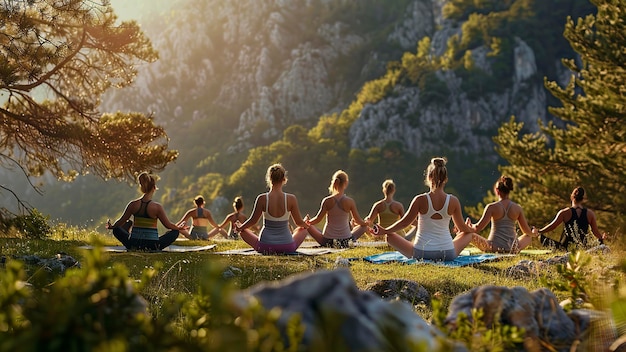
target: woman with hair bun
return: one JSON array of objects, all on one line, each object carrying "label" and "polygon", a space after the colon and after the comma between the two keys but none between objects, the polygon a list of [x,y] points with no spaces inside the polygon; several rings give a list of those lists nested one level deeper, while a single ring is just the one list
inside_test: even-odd
[{"label": "woman with hair bun", "polygon": [[552,246],[557,248],[568,249],[569,244],[580,244],[586,247],[588,231],[590,226],[593,234],[599,241],[602,245],[606,238],[606,234],[599,231],[595,214],[592,210],[584,207],[583,204],[585,200],[585,192],[584,188],[579,186],[574,189],[570,195],[571,203],[571,207],[561,209],[550,223],[539,230],[539,234],[549,232],[557,228],[562,222],[564,224],[563,231],[558,242],[541,234],[540,241],[545,246]]},{"label": "woman with hair bun", "polygon": [[210,234],[208,230],[208,225],[210,224],[214,227],[211,231],[219,230],[219,226],[212,217],[212,213],[208,209],[204,208],[205,203],[204,196],[199,195],[194,198],[194,201],[196,207],[188,210],[179,221],[177,225],[185,225],[190,218],[192,219],[192,226],[190,231],[186,231],[182,230],[181,233],[190,240],[207,240],[210,238]]},{"label": "woman with hair bun", "polygon": [[[365,219],[367,221],[372,221],[383,227],[388,227],[404,216],[404,205],[398,201],[394,200],[394,195],[396,191],[396,185],[392,179],[386,179],[382,185],[382,191],[384,198],[374,203],[369,214]],[[397,231],[397,233],[404,236],[405,234],[404,228],[401,230]]]},{"label": "woman with hair bun", "polygon": [[[231,239],[235,240],[239,238],[239,235],[236,231],[236,222],[242,223],[247,220],[247,216],[243,212],[244,207],[243,198],[238,195],[234,200],[232,205],[234,211],[226,216],[218,228],[213,229],[209,234],[209,237],[213,237],[219,233],[226,239]],[[230,224],[230,229],[227,233],[224,228],[226,224]]]},{"label": "woman with hair bun", "polygon": [[[256,198],[252,214],[243,224],[236,222],[236,231],[240,233],[242,239],[258,252],[265,254],[275,254],[295,252],[302,243],[308,234],[307,230],[308,226],[301,217],[296,196],[282,191],[287,181],[287,172],[281,164],[274,164],[267,169],[266,180],[269,192],[261,194]],[[259,220],[263,214],[263,226],[258,236],[248,229],[254,226]],[[297,226],[295,232],[291,232],[289,225],[290,217]]]},{"label": "woman with hair bun", "polygon": [[[433,158],[427,168],[425,182],[430,189],[429,192],[415,196],[404,216],[389,227],[374,228],[374,234],[378,231],[378,235],[386,235],[386,242],[408,258],[436,260],[454,260],[459,254],[470,242],[473,236],[472,229],[467,226],[463,219],[460,202],[456,197],[443,191],[448,178],[445,158]],[[417,219],[418,224],[417,231],[414,241],[412,242],[399,235],[396,231],[403,229],[413,223]],[[453,240],[450,229],[450,220],[460,231]]]},{"label": "woman with hair bun", "polygon": [[[368,227],[368,223],[361,218],[359,214],[355,203],[353,199],[345,195],[345,191],[348,186],[349,182],[348,174],[342,170],[338,170],[333,175],[330,183],[329,190],[330,195],[324,198],[321,202],[320,207],[316,215],[312,218],[306,221],[308,225],[314,225],[318,223],[326,216],[326,223],[321,233],[316,227],[309,226],[309,232],[318,242],[322,246],[348,247],[351,240],[355,241],[367,231]],[[351,228],[351,218],[355,226]]]},{"label": "woman with hair bun", "polygon": [[[517,253],[531,243],[533,237],[537,236],[537,230],[529,226],[524,215],[522,207],[511,200],[509,196],[514,187],[512,178],[502,175],[494,185],[494,191],[499,200],[491,203],[486,206],[480,219],[477,223],[473,224],[468,217],[465,221],[474,233],[472,243],[481,250],[486,252],[509,253]],[[481,236],[477,233],[484,229],[491,221],[491,230],[487,239]],[[516,230],[516,222],[524,234],[518,238]]]},{"label": "woman with hair bun", "polygon": [[[145,172],[138,175],[138,181],[143,195],[139,198],[128,203],[122,216],[112,224],[108,221],[106,227],[108,229],[112,229],[115,237],[129,250],[161,250],[167,247],[177,239],[181,230],[187,230],[186,226],[173,224],[168,218],[162,205],[152,201],[153,195],[158,188],[156,186],[157,177]],[[160,221],[164,226],[170,230],[160,237],[158,234],[157,221]],[[132,215],[134,222],[129,220]],[[128,232],[132,225],[132,231]]]}]

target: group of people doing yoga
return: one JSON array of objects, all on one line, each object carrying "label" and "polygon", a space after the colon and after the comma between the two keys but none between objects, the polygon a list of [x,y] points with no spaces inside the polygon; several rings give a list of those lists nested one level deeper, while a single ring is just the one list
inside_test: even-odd
[{"label": "group of people doing yoga", "polygon": [[[335,171],[330,183],[328,196],[323,198],[316,215],[311,218],[301,215],[296,196],[282,190],[287,181],[287,172],[281,164],[274,164],[267,169],[266,181],[269,191],[257,195],[250,218],[243,215],[243,201],[239,196],[233,203],[234,212],[228,214],[221,224],[216,223],[209,210],[204,208],[204,199],[199,196],[194,199],[196,207],[187,211],[178,223],[170,223],[161,204],[151,201],[157,185],[155,176],[143,172],[138,179],[143,195],[128,204],[122,216],[112,224],[108,221],[107,228],[112,229],[115,237],[129,249],[159,250],[168,246],[181,234],[190,239],[208,239],[218,234],[235,239],[239,236],[256,251],[266,254],[294,252],[309,235],[321,246],[346,247],[365,233],[369,233],[378,238],[385,238],[387,243],[407,257],[419,259],[454,260],[469,243],[486,252],[516,253],[530,244],[533,237],[540,237],[542,244],[565,248],[573,242],[585,244],[588,230],[601,242],[607,237],[599,232],[594,211],[583,207],[584,191],[582,187],[575,188],[571,196],[571,206],[561,210],[549,224],[540,229],[529,226],[521,206],[513,202],[509,197],[513,187],[513,180],[506,176],[500,177],[493,188],[498,200],[486,206],[480,219],[474,224],[469,218],[463,219],[461,204],[456,196],[445,192],[444,188],[448,181],[446,158],[432,158],[427,168],[425,182],[430,191],[414,197],[406,211],[401,203],[393,199],[396,187],[392,180],[385,180],[382,189],[384,198],[374,203],[368,216],[361,218],[354,200],[344,193],[349,183],[348,174],[341,170]],[[561,240],[556,241],[542,235],[557,228],[560,224],[564,224]],[[159,237],[157,231],[157,219],[170,231]],[[478,234],[490,223],[491,227],[489,236],[485,238]],[[258,235],[252,230],[262,217],[263,221]],[[315,225],[326,219],[321,232]],[[449,226],[452,220],[456,234],[452,234]],[[523,233],[517,237],[517,225]],[[296,225],[292,230],[290,220]],[[186,224],[192,219],[191,228]],[[208,224],[214,227],[208,232]],[[229,232],[223,229],[230,226]]]}]

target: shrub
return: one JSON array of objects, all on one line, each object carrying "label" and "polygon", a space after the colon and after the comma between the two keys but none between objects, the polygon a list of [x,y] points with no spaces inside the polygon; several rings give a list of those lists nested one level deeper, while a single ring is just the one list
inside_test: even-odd
[{"label": "shrub", "polygon": [[49,216],[45,216],[35,209],[34,209],[27,214],[8,217],[2,219],[4,227],[7,229],[14,229],[27,238],[32,239],[44,239],[48,237],[51,231],[50,225],[48,224]]},{"label": "shrub", "polygon": [[35,286],[27,283],[23,263],[11,259],[4,270],[0,270],[0,351],[103,351],[107,350],[124,351],[136,350],[155,351],[159,350],[212,351],[236,350],[241,351],[268,350],[298,351],[304,330],[298,315],[294,315],[289,320],[286,337],[279,330],[276,323],[281,317],[281,311],[275,309],[267,311],[257,302],[251,301],[243,308],[236,306],[233,301],[234,289],[221,277],[219,269],[210,266],[207,274],[199,284],[199,292],[192,295],[165,291],[157,315],[141,294],[156,278],[161,265],[157,263],[153,268],[144,269],[141,279],[136,281],[130,277],[127,267],[119,262],[109,266],[104,252],[97,249],[85,253],[85,262],[82,269],[68,269],[65,276],[48,285],[39,281]]}]

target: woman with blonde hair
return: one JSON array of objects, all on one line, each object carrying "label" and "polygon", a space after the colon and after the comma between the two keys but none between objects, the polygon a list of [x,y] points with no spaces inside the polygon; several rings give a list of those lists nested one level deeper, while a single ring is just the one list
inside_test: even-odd
[{"label": "woman with blonde hair", "polygon": [[[306,221],[308,225],[314,225],[318,223],[326,216],[326,222],[322,232],[313,226],[309,227],[309,233],[317,240],[320,245],[327,246],[349,247],[349,241],[358,239],[368,228],[368,223],[361,218],[358,211],[354,200],[346,195],[345,191],[349,183],[348,174],[342,170],[338,170],[333,174],[329,188],[330,195],[324,198],[321,202],[320,207],[316,215],[312,218]],[[353,226],[355,227],[351,228],[351,218]]]},{"label": "woman with blonde hair", "polygon": [[[521,206],[513,202],[509,197],[510,193],[513,189],[513,180],[507,176],[501,176],[494,186],[494,191],[499,200],[491,203],[486,206],[480,219],[476,224],[472,224],[469,218],[466,219],[466,223],[475,233],[473,236],[472,243],[481,250],[487,252],[516,253],[528,246],[531,242],[533,237],[537,237],[537,230],[533,227],[531,228],[528,224]],[[477,233],[484,229],[488,223],[492,223],[490,233],[487,239],[481,236]],[[516,223],[518,224],[523,233],[518,239],[516,231]]]},{"label": "woman with blonde hair", "polygon": [[[236,231],[240,233],[242,239],[258,252],[265,254],[286,253],[295,252],[305,239],[308,233],[306,229],[308,226],[301,217],[296,196],[283,191],[283,187],[287,181],[287,172],[281,164],[274,164],[267,169],[266,180],[269,192],[261,194],[257,196],[251,216],[242,224],[236,223]],[[257,223],[263,214],[263,226],[258,236],[248,229]],[[298,226],[293,234],[289,226],[290,217]]]},{"label": "woman with blonde hair", "polygon": [[[444,192],[444,188],[448,180],[446,164],[446,158],[433,158],[427,168],[425,182],[430,189],[429,192],[415,196],[403,217],[390,226],[375,228],[374,233],[378,232],[379,236],[386,235],[386,242],[408,258],[438,260],[454,260],[459,254],[470,242],[472,238],[471,228],[467,226],[463,220],[460,203],[456,196]],[[400,235],[396,231],[404,229],[417,219],[418,226],[417,232],[413,243]],[[453,240],[450,229],[450,223],[451,219],[461,232]]]},{"label": "woman with blonde hair", "polygon": [[[382,191],[384,198],[374,203],[369,214],[364,220],[374,222],[383,227],[388,227],[404,216],[404,206],[393,198],[396,191],[396,185],[392,179],[386,179],[382,185]],[[397,231],[398,234],[402,235],[406,234],[403,228],[402,230]]]},{"label": "woman with blonde hair", "polygon": [[[112,229],[115,237],[129,250],[161,250],[168,246],[176,240],[181,230],[186,230],[187,227],[174,224],[168,218],[162,205],[159,203],[152,201],[153,196],[157,189],[156,185],[157,177],[145,172],[138,175],[138,181],[143,195],[139,198],[129,202],[122,216],[113,223],[107,222],[107,229]],[[157,221],[160,221],[164,226],[170,230],[160,237],[158,234]],[[132,223],[132,229],[129,234],[128,229]],[[129,221],[132,215],[134,222]]]}]

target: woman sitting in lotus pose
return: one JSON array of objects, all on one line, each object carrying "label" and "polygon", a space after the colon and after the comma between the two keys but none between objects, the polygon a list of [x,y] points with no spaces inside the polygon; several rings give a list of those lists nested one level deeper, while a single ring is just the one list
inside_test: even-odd
[{"label": "woman sitting in lotus pose", "polygon": [[541,235],[541,243],[545,246],[553,246],[557,248],[566,249],[572,244],[586,246],[589,227],[594,236],[598,239],[599,243],[603,244],[606,237],[606,233],[601,233],[598,227],[595,213],[590,209],[583,206],[585,199],[585,191],[583,187],[576,187],[572,192],[570,196],[571,202],[571,207],[567,207],[560,210],[552,221],[538,231],[541,234],[552,231],[562,223],[564,224],[560,240],[556,241],[545,236]]},{"label": "woman sitting in lotus pose", "polygon": [[190,218],[192,219],[192,226],[190,231],[181,230],[181,233],[190,240],[207,240],[211,237],[208,231],[208,225],[211,224],[214,228],[212,231],[219,229],[219,225],[214,220],[210,211],[204,207],[205,201],[203,196],[198,195],[194,199],[196,207],[187,211],[179,221],[177,225],[185,225]]},{"label": "woman sitting in lotus pose", "polygon": [[[302,243],[308,234],[307,229],[309,225],[305,223],[301,217],[296,196],[283,192],[283,187],[287,181],[286,169],[280,164],[274,164],[267,169],[266,180],[270,192],[260,194],[256,199],[251,216],[242,224],[237,222],[236,230],[244,241],[257,251],[264,254],[285,253],[294,252]],[[257,223],[263,214],[263,226],[258,236],[248,229]],[[289,226],[290,217],[298,226],[293,234]]]},{"label": "woman sitting in lotus pose", "polygon": [[[321,203],[317,214],[311,219],[306,221],[308,225],[314,225],[320,222],[326,215],[326,223],[322,232],[314,226],[309,226],[309,232],[318,242],[321,246],[335,246],[344,248],[349,246],[349,241],[357,239],[367,231],[368,227],[368,223],[361,218],[359,214],[355,203],[353,199],[344,194],[349,183],[348,174],[342,170],[337,170],[333,176],[329,188],[330,195],[324,198]],[[352,229],[351,227],[350,216],[355,225]]]},{"label": "woman sitting in lotus pose", "polygon": [[[512,253],[516,253],[528,246],[531,242],[532,238],[538,235],[536,229],[529,226],[525,218],[522,207],[510,200],[509,195],[513,188],[513,181],[510,177],[502,176],[496,183],[494,187],[494,191],[498,198],[498,201],[488,204],[485,208],[481,218],[476,224],[472,224],[468,217],[466,222],[473,232],[477,232],[473,236],[472,243],[481,250],[487,252]],[[487,239],[477,234],[485,227],[491,221],[491,231]],[[520,228],[524,234],[518,238],[516,231],[516,223],[518,223]]]},{"label": "woman sitting in lotus pose", "polygon": [[[150,174],[144,172],[138,176],[138,181],[143,195],[139,198],[129,202],[122,216],[112,224],[108,221],[106,227],[113,230],[114,235],[128,250],[161,250],[167,247],[177,239],[180,231],[188,229],[185,226],[173,224],[166,215],[163,206],[159,203],[152,201],[153,196],[157,189],[156,184],[156,177]],[[160,236],[158,235],[157,224],[159,220],[164,226],[171,230]],[[129,219],[132,215],[134,223]],[[128,232],[132,225],[132,231]]]},{"label": "woman sitting in lotus pose", "polygon": [[[385,234],[387,243],[409,258],[437,260],[454,260],[464,248],[471,242],[473,234],[472,230],[463,220],[460,202],[456,197],[445,192],[444,188],[448,180],[445,158],[433,158],[427,169],[425,183],[430,188],[429,192],[415,196],[403,217],[392,225],[388,227],[375,228],[374,233],[380,236]],[[417,219],[417,232],[413,243],[399,235],[396,231],[403,229],[413,223]],[[460,231],[453,240],[450,229],[450,219]]]}]

